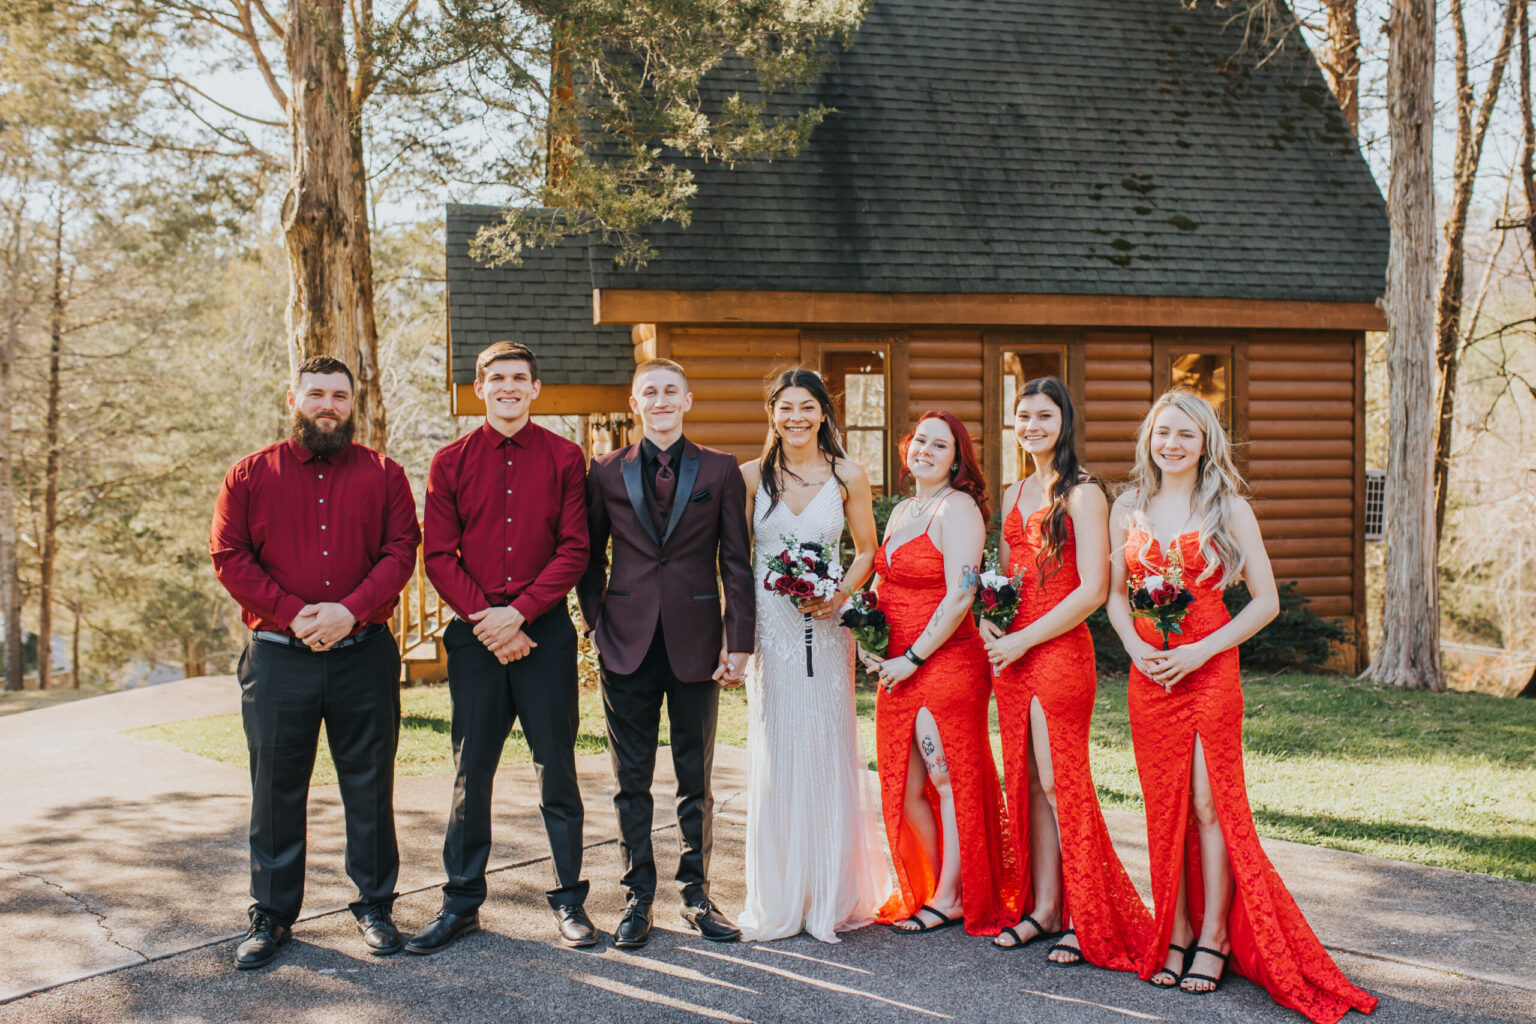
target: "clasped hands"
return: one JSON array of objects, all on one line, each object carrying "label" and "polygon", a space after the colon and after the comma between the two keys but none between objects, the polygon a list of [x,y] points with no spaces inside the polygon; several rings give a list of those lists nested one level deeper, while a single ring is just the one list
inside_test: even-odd
[{"label": "clasped hands", "polygon": [[351,612],[342,604],[335,602],[305,604],[289,626],[294,636],[315,652],[326,652],[336,643],[350,634],[357,621]]},{"label": "clasped hands", "polygon": [[474,636],[504,665],[518,660],[528,655],[537,644],[524,633],[522,628],[526,621],[522,613],[510,606],[493,606],[470,615],[469,619],[474,625]]},{"label": "clasped hands", "polygon": [[883,660],[860,647],[857,655],[868,671],[875,676],[879,685],[888,692],[894,692],[895,688],[915,673],[918,666],[903,653]]},{"label": "clasped hands", "polygon": [[979,623],[979,632],[983,639],[988,659],[995,674],[1020,658],[1035,644],[1029,639],[1029,629],[1024,629],[1010,633],[992,621],[984,619]]},{"label": "clasped hands", "polygon": [[1201,667],[1210,657],[1200,642],[1186,644],[1166,650],[1159,649],[1143,642],[1130,651],[1135,667],[1156,684],[1171,692],[1172,687],[1190,673]]}]

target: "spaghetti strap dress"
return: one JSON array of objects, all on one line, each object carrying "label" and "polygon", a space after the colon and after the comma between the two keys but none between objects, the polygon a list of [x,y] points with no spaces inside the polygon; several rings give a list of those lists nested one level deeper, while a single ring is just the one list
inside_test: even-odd
[{"label": "spaghetti strap dress", "polygon": [[[960,847],[962,904],[965,930],[972,935],[994,935],[1016,922],[1021,912],[1020,880],[989,736],[990,666],[974,620],[968,614],[947,640],[893,693],[880,689],[876,706],[876,734],[882,810],[897,885],[878,916],[883,924],[908,918],[933,897],[939,865],[928,863],[916,835],[904,820],[907,774],[916,716],[926,706],[936,722],[948,765]],[[890,625],[889,655],[899,655],[919,637],[947,592],[943,555],[929,536],[932,518],[924,532],[888,552],[884,542],[876,553],[875,567],[880,579],[877,597]],[[938,818],[940,797],[930,782],[925,782],[926,797]]]},{"label": "spaghetti strap dress", "polygon": [[[1038,698],[1046,720],[1056,795],[1061,859],[1062,922],[1075,930],[1082,954],[1089,963],[1116,970],[1137,971],[1153,935],[1152,918],[1113,848],[1099,804],[1089,765],[1089,731],[1095,700],[1097,675],[1093,642],[1085,622],[1033,648],[1000,672],[995,682],[1011,831],[1022,870],[1026,910],[1032,910],[1033,888],[1029,850],[1029,797],[1027,756],[1030,702]],[[1016,503],[1003,522],[1003,536],[1010,550],[1009,573],[1021,575],[1019,611],[1009,631],[1016,631],[1045,615],[1079,586],[1072,519],[1068,518],[1060,565],[1047,564],[1044,584],[1040,584],[1039,559],[1043,543],[1041,528],[1048,509],[1038,510],[1025,519]]]},{"label": "spaghetti strap dress", "polygon": [[[1198,935],[1202,925],[1204,899],[1197,830],[1191,806],[1191,774],[1195,737],[1199,736],[1234,880],[1234,895],[1228,919],[1232,953],[1229,967],[1267,990],[1278,1004],[1294,1009],[1318,1024],[1334,1024],[1351,1009],[1371,1013],[1378,1000],[1348,981],[1320,943],[1260,845],[1245,788],[1242,748],[1243,699],[1236,648],[1219,653],[1166,691],[1132,666],[1130,673],[1128,705],[1136,763],[1145,800],[1156,931],[1139,967],[1144,980],[1162,967],[1167,955],[1182,862],[1192,926]],[[1230,620],[1214,575],[1202,582],[1198,578],[1205,568],[1196,533],[1188,532],[1175,539],[1183,569],[1183,583],[1195,598],[1169,646],[1180,646],[1207,637]],[[1157,541],[1133,526],[1125,543],[1125,561],[1131,580],[1164,573],[1166,561]],[[1164,640],[1149,620],[1136,618],[1137,633],[1148,643],[1161,648]]]}]

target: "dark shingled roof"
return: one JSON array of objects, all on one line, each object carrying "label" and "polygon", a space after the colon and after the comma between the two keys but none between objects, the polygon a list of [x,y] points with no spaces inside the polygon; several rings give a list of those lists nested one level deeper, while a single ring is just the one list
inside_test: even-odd
[{"label": "dark shingled roof", "polygon": [[[787,107],[821,103],[836,108],[797,158],[734,168],[688,160],[698,185],[689,229],[663,224],[647,234],[660,253],[643,269],[625,270],[595,248],[587,270],[578,241],[529,257],[523,267],[484,272],[514,298],[515,316],[546,316],[521,304],[551,299],[562,267],[572,293],[603,288],[1124,295],[1370,302],[1383,291],[1388,239],[1385,203],[1312,57],[1296,35],[1262,67],[1232,60],[1242,26],[1224,27],[1230,12],[1158,0],[876,0],[855,37],[806,93],[783,99]],[[752,84],[722,73],[704,86],[707,105]],[[464,225],[450,209],[450,288],[458,299],[454,256],[463,252]],[[588,326],[569,337],[583,347],[597,334]]]},{"label": "dark shingled roof", "polygon": [[449,205],[446,218],[448,294],[453,382],[472,383],[477,353],[494,341],[506,339],[526,342],[540,359],[540,377],[549,384],[628,384],[634,367],[630,329],[625,326],[594,326],[588,246],[579,240],[528,253],[522,265],[488,268],[468,255],[469,243],[481,226],[500,221],[500,209],[487,206]]}]

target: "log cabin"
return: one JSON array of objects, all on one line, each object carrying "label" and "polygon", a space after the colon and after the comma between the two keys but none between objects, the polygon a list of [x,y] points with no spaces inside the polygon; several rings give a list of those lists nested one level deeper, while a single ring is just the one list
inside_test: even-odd
[{"label": "log cabin", "polygon": [[[1381,194],[1305,42],[1294,32],[1263,62],[1239,53],[1241,30],[1221,11],[1164,0],[877,0],[849,46],[836,49],[811,88],[781,101],[834,108],[796,157],[733,167],[681,159],[697,181],[690,226],[659,225],[647,236],[660,253],[645,266],[626,270],[596,241],[575,239],[527,254],[520,266],[483,267],[468,255],[471,238],[500,211],[456,204],[447,208],[450,399],[455,414],[481,415],[472,387],[475,353],[503,336],[529,342],[541,356],[540,414],[578,417],[588,444],[623,443],[629,375],[638,359],[667,355],[687,367],[695,402],[686,427],[692,439],[751,459],[764,444],[764,378],[792,364],[819,369],[837,398],[850,449],[882,488],[895,485],[895,442],[927,408],[955,411],[981,446],[989,482],[997,492],[1025,471],[1009,429],[1013,397],[1025,379],[1048,373],[1065,378],[1080,408],[1079,439],[1088,466],[1113,486],[1130,470],[1135,429],[1155,395],[1174,383],[1196,388],[1215,405],[1234,435],[1279,581],[1296,580],[1318,614],[1343,621],[1364,638],[1364,333],[1379,329],[1389,230]],[[704,82],[705,103],[752,86],[722,71]],[[1364,665],[1364,641],[1338,653],[1341,667]]]}]

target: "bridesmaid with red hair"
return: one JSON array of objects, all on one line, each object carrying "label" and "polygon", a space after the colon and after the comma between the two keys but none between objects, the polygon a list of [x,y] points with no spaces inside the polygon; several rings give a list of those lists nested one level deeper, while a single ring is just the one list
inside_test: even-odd
[{"label": "bridesmaid with red hair", "polygon": [[986,532],[987,490],[968,432],[952,413],[927,412],[901,444],[903,490],[912,495],[892,510],[876,561],[879,601],[889,623],[890,641],[884,660],[860,651],[866,665],[879,680],[876,727],[883,814],[898,887],[881,911],[880,920],[906,933],[917,933],[962,923],[971,935],[994,935],[1018,919],[1021,889],[987,726],[991,671],[971,612],[975,571],[980,564]]}]

